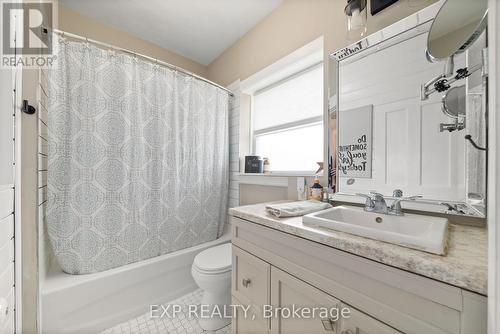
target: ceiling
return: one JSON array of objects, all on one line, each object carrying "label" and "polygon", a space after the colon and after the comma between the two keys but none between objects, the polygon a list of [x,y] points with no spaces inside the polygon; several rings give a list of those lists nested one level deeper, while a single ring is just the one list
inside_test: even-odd
[{"label": "ceiling", "polygon": [[135,0],[59,0],[62,4],[84,15],[115,27],[184,56],[204,65],[208,65],[278,6],[283,0]]}]

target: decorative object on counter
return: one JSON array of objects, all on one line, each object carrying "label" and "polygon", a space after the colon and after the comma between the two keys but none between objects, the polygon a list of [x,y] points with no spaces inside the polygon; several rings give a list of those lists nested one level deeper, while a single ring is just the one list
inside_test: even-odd
[{"label": "decorative object on counter", "polygon": [[266,211],[271,214],[279,218],[303,216],[307,214],[316,212],[327,209],[331,207],[331,205],[327,203],[319,202],[315,200],[309,200],[305,201],[298,201],[294,202],[280,203],[270,204],[266,205]]},{"label": "decorative object on counter", "polygon": [[263,173],[264,169],[264,163],[263,159],[259,156],[245,156],[245,173]]},{"label": "decorative object on counter", "polygon": [[270,172],[270,163],[269,158],[263,158],[263,171],[265,174],[269,174]]},{"label": "decorative object on counter", "polygon": [[310,199],[318,201],[322,201],[323,195],[323,186],[321,186],[320,181],[318,176],[315,176],[314,183],[312,187],[310,189]]},{"label": "decorative object on counter", "polygon": [[340,177],[345,177],[372,178],[372,129],[373,107],[372,105],[365,106],[348,110],[341,110],[339,120],[337,162],[338,172]]},{"label": "decorative object on counter", "polygon": [[[388,7],[397,2],[399,0],[371,0],[370,4],[371,10],[370,9],[371,15],[374,15],[378,13]],[[427,1],[429,0],[425,0],[423,1]],[[421,1],[423,0],[418,0]]]},{"label": "decorative object on counter", "polygon": [[307,190],[305,177],[297,177],[297,196],[298,200],[306,200],[307,198]]},{"label": "decorative object on counter", "polygon": [[367,30],[366,24],[367,22],[367,17],[366,0],[348,0],[344,11],[347,17],[347,39],[351,41],[355,41],[364,36]]},{"label": "decorative object on counter", "polygon": [[329,203],[330,195],[327,191],[324,191],[323,194],[322,202],[327,203]]}]

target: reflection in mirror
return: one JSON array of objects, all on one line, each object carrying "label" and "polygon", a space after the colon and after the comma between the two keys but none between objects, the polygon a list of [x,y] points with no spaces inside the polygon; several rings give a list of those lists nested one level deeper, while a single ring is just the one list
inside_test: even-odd
[{"label": "reflection in mirror", "polygon": [[448,90],[442,99],[442,110],[445,115],[453,119],[455,123],[440,123],[440,132],[446,131],[450,132],[455,131],[459,131],[465,129],[466,123],[465,124],[466,110],[466,90],[465,85],[454,87]]},{"label": "reflection in mirror", "polygon": [[437,15],[433,23],[428,36],[427,47],[427,52],[429,57],[434,60],[444,60],[454,55],[465,51],[480,35],[486,26],[486,18],[488,5],[486,0],[447,0],[443,5]]},{"label": "reflection in mirror", "polygon": [[454,87],[448,90],[443,97],[442,102],[442,109],[445,114],[446,115],[452,118],[464,118],[466,115],[466,90],[465,85],[461,85],[463,86]]},{"label": "reflection in mirror", "polygon": [[[353,195],[357,193],[368,193],[374,190],[390,198],[396,189],[402,191],[404,197],[422,194],[423,198],[413,201],[421,211],[448,212],[453,209],[455,214],[484,216],[486,196],[486,153],[473,148],[465,138],[466,134],[483,144],[486,137],[486,78],[478,70],[462,81],[452,82],[443,102],[443,94],[432,94],[425,101],[420,98],[420,84],[427,78],[442,74],[442,64],[428,62],[425,56],[429,23],[401,33],[395,38],[387,39],[340,60],[334,57],[331,61],[329,117],[331,186],[342,201],[356,201]],[[466,52],[456,55],[453,60],[457,68],[480,66],[482,49],[486,46],[485,32]],[[454,126],[453,131],[440,131],[440,124]],[[363,170],[362,166],[367,166],[368,170]]]}]

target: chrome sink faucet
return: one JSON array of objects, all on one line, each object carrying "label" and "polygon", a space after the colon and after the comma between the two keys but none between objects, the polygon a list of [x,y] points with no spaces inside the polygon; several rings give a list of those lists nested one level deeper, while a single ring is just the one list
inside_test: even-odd
[{"label": "chrome sink faucet", "polygon": [[377,213],[388,214],[388,208],[385,200],[383,195],[379,193],[372,191],[371,190],[370,195],[359,193],[356,195],[366,198],[365,206],[364,210],[368,212],[373,212]]},{"label": "chrome sink faucet", "polygon": [[371,191],[370,195],[359,193],[355,194],[357,195],[366,198],[364,210],[370,212],[385,214],[396,215],[400,216],[404,215],[401,205],[401,201],[405,201],[414,200],[423,196],[418,195],[414,196],[404,197],[401,196],[394,200],[390,207],[387,206],[385,199],[383,195],[377,192]]}]

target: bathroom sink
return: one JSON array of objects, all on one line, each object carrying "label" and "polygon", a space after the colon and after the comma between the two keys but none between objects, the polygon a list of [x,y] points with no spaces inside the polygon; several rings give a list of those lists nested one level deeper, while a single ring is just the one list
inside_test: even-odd
[{"label": "bathroom sink", "polygon": [[406,214],[402,216],[379,214],[365,211],[361,208],[345,206],[341,206],[309,214],[303,217],[303,224],[308,226],[325,228],[338,231],[395,244],[436,254],[443,255],[446,253],[446,247],[448,232],[448,220],[444,218],[411,214]]}]

